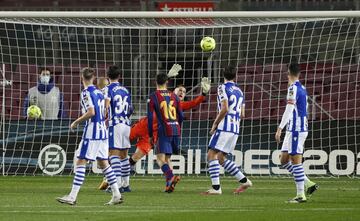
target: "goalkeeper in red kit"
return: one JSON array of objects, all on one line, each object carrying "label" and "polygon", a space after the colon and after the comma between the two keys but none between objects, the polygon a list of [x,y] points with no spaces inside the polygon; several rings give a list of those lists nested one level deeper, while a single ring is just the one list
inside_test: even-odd
[{"label": "goalkeeper in red kit", "polygon": [[[130,141],[136,140],[136,151],[129,159],[131,165],[135,165],[140,159],[148,154],[152,150],[153,146],[149,141],[148,126],[148,117],[143,117],[136,122],[132,127],[130,133]],[[206,98],[206,96],[209,92],[211,87],[211,83],[208,78],[204,77],[201,81],[201,94],[194,99],[189,101],[184,101],[186,94],[186,89],[183,85],[179,85],[175,88],[173,92],[179,97],[180,101],[180,105],[183,111],[189,110],[194,108],[200,105]],[[173,77],[177,76],[179,71],[181,70],[181,66],[175,63],[168,74],[168,77]],[[157,122],[156,117],[154,114],[153,127],[153,135],[154,143],[156,143],[158,137],[157,134]],[[100,189],[106,189],[107,185],[106,181],[103,181],[99,188]]]}]

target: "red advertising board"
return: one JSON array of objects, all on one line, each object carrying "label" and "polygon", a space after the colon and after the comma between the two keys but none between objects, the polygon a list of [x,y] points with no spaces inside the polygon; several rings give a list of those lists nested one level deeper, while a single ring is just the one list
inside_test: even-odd
[{"label": "red advertising board", "polygon": [[[157,7],[158,10],[161,11],[171,12],[172,11],[174,12],[185,11],[201,12],[206,11],[213,11],[214,9],[214,2],[158,2]],[[209,18],[177,18],[175,19],[168,18],[164,19],[159,19],[160,24],[172,26],[177,25],[211,25],[213,24],[213,20]]]},{"label": "red advertising board", "polygon": [[213,11],[214,9],[214,3],[212,2],[159,2],[158,5],[158,10],[161,11],[206,11]]}]

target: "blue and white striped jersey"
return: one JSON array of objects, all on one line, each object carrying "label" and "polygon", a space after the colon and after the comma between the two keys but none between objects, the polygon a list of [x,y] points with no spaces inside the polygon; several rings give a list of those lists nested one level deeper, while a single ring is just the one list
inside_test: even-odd
[{"label": "blue and white striped jersey", "polygon": [[304,132],[308,131],[307,107],[307,92],[304,86],[298,81],[296,81],[288,88],[287,99],[287,103],[295,105],[292,116],[289,121],[287,125],[287,131],[291,131]]},{"label": "blue and white striped jersey", "polygon": [[83,139],[99,140],[103,140],[108,138],[107,129],[105,122],[105,101],[103,93],[93,85],[90,85],[82,91],[81,96],[81,104],[82,114],[85,114],[89,108],[94,108],[95,114],[93,117],[86,121],[85,127],[83,133]]},{"label": "blue and white striped jersey", "polygon": [[217,128],[218,130],[222,131],[231,132],[237,134],[239,134],[240,130],[240,122],[241,112],[242,108],[244,108],[245,101],[244,100],[244,95],[240,88],[233,82],[226,82],[218,87],[218,95],[217,99],[218,103],[218,111],[222,110],[221,109],[221,103],[224,99],[228,101],[228,112],[225,117],[219,124]]},{"label": "blue and white striped jersey", "polygon": [[110,121],[109,122],[109,126],[114,126],[120,123],[125,124],[129,126],[131,126],[131,124],[130,117],[133,111],[132,105],[131,102],[131,96],[128,90],[123,86],[120,83],[116,82],[117,83],[112,83],[107,86],[104,88],[105,98],[106,99],[110,100],[109,117]]}]

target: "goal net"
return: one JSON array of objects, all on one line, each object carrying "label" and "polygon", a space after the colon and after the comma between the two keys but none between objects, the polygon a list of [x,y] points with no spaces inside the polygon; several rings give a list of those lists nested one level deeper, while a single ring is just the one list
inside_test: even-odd
[{"label": "goal net", "polygon": [[[237,82],[245,93],[246,115],[241,124],[241,131],[236,148],[232,156],[247,175],[282,175],[288,172],[279,168],[279,147],[275,141],[274,136],[286,104],[285,100],[287,87],[287,65],[291,62],[299,62],[301,69],[301,81],[306,87],[309,96],[308,107],[310,132],[305,145],[304,166],[307,174],[334,176],[342,175],[355,176],[360,174],[358,147],[360,140],[360,53],[359,20],[354,18],[153,18],[22,18],[0,18],[1,106],[2,173],[6,175],[67,174],[72,172],[74,155],[81,138],[82,126],[74,132],[69,131],[69,124],[80,115],[79,100],[82,88],[79,71],[88,65],[96,70],[97,78],[105,77],[106,67],[116,64],[121,67],[123,84],[130,89],[135,110],[132,119],[133,123],[146,115],[146,103],[149,93],[155,89],[155,74],[168,71],[175,62],[184,68],[178,76],[170,81],[170,89],[181,83],[187,88],[186,100],[191,100],[200,94],[200,77],[209,77],[212,82],[212,88],[205,102],[193,109],[185,112],[186,119],[182,127],[181,154],[173,157],[175,172],[182,174],[205,174],[207,145],[210,138],[209,131],[217,111],[216,105],[217,87],[222,81],[221,70],[229,64],[237,65]],[[47,112],[56,112],[54,119],[40,119],[34,120],[26,118],[26,108],[42,98]],[[136,173],[141,174],[156,174],[160,172],[155,163],[153,152],[136,165]],[[201,51],[199,44],[203,36],[211,36],[217,41],[216,49],[210,53]],[[45,67],[51,72],[50,84],[41,83],[39,70]],[[60,92],[51,94],[56,86]],[[97,172],[95,164],[90,171]]]}]

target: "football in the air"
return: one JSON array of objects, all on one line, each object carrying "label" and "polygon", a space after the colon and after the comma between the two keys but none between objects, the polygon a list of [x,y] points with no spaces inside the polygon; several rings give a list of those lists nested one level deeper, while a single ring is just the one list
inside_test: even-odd
[{"label": "football in the air", "polygon": [[211,51],[215,49],[216,45],[215,39],[211,37],[204,37],[201,41],[200,45],[202,50],[205,52],[207,52]]},{"label": "football in the air", "polygon": [[33,118],[37,119],[37,118],[41,117],[42,113],[40,108],[39,107],[35,105],[32,105],[28,107],[27,111],[27,115],[29,118]]}]

